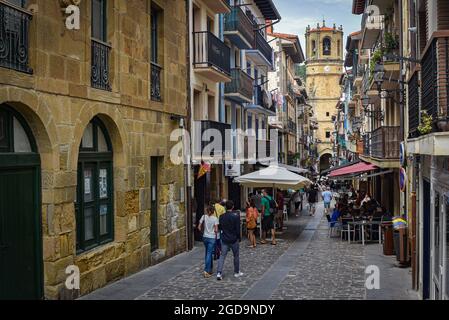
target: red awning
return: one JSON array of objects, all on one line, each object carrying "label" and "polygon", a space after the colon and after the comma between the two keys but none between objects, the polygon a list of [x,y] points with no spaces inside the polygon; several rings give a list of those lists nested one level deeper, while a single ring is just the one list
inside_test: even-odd
[{"label": "red awning", "polygon": [[361,162],[348,167],[346,167],[332,171],[329,177],[336,177],[340,176],[353,174],[366,172],[378,169],[378,167],[374,165],[367,163]]}]

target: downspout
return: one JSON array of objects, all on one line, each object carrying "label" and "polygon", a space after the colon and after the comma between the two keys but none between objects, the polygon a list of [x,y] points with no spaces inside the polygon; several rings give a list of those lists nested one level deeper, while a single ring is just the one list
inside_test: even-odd
[{"label": "downspout", "polygon": [[[191,170],[192,168],[190,163],[192,146],[191,141],[192,116],[191,107],[192,107],[191,100],[191,83],[190,79],[191,75],[190,50],[190,13],[190,0],[185,0],[186,6],[186,19],[187,23],[186,34],[186,54],[187,74],[186,78],[187,102],[187,112],[185,129],[190,137],[188,144],[188,150],[183,151],[191,153],[183,159],[188,159],[187,163],[184,164],[185,168],[185,175],[186,209],[186,250],[189,251],[193,249],[193,223],[192,219],[193,215],[192,209],[192,191],[191,178],[192,174]],[[186,145],[184,142],[184,148]]]},{"label": "downspout", "polygon": [[[404,61],[400,61],[400,75],[399,79],[400,87],[400,92],[399,90],[400,98],[399,100],[400,104],[400,136],[401,142],[405,142],[405,110],[404,112],[405,105],[404,92],[405,88],[404,83]],[[403,5],[402,0],[397,0],[399,1],[400,21],[400,26],[399,55],[404,58],[404,43],[403,45],[404,38],[403,34],[404,30],[403,21]],[[400,211],[404,210],[403,213],[407,213],[407,202],[403,192],[400,192],[399,196],[400,206]]]}]

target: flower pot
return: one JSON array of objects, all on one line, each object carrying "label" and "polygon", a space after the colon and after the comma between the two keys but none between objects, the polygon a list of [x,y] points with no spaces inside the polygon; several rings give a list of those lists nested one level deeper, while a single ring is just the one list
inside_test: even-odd
[{"label": "flower pot", "polygon": [[437,124],[438,131],[442,132],[446,132],[449,131],[449,120],[439,120],[438,119]]}]

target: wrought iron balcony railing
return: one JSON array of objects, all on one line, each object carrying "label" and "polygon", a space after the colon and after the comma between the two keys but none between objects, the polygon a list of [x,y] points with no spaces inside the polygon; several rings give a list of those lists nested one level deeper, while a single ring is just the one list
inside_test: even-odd
[{"label": "wrought iron balcony railing", "polygon": [[363,155],[369,157],[371,156],[371,133],[366,133],[363,137]]},{"label": "wrought iron balcony railing", "polygon": [[418,81],[419,73],[415,72],[408,84],[408,110],[409,130],[409,134],[410,138],[416,137],[418,134],[417,130],[419,125],[420,119],[419,112],[420,114],[420,94],[419,90],[420,90]]},{"label": "wrought iron balcony railing", "polygon": [[294,99],[298,96],[297,95],[294,90],[293,85],[290,83],[288,83],[287,87],[287,91],[289,96],[292,100],[296,100]]},{"label": "wrought iron balcony railing", "polygon": [[443,37],[435,37],[427,47],[422,59],[422,86],[421,90],[422,98],[422,110],[426,110],[428,114],[432,116],[435,122],[442,119],[447,120],[448,118],[449,104],[449,36]]},{"label": "wrought iron balcony railing", "polygon": [[240,95],[247,99],[251,100],[253,96],[254,81],[247,73],[240,69],[236,68],[231,70],[231,74],[232,80],[231,82],[225,84],[225,94],[234,95]]},{"label": "wrought iron balcony railing", "polygon": [[274,148],[272,149],[272,145],[273,141],[269,140],[258,139],[257,142],[257,158],[260,159],[274,158],[275,157],[275,153],[271,154],[272,150],[276,150]]},{"label": "wrought iron balcony railing", "polygon": [[2,67],[30,74],[34,71],[29,67],[29,32],[30,22],[32,19],[32,15],[21,8],[2,2],[0,2],[0,67]]},{"label": "wrought iron balcony railing", "polygon": [[[232,154],[231,137],[232,134],[231,129],[231,125],[219,122],[205,120],[195,121],[195,139],[194,144],[195,148],[194,151],[196,156],[202,156],[206,157],[210,156],[219,157]],[[214,149],[211,154],[202,154],[210,144],[216,144],[218,150]],[[214,139],[219,137],[218,145]]]},{"label": "wrought iron balcony railing", "polygon": [[399,159],[400,147],[400,127],[392,126],[382,126],[372,132],[371,145],[371,156],[376,158],[385,159]]},{"label": "wrought iron balcony railing", "polygon": [[152,63],[151,64],[151,100],[160,102],[161,100],[162,102],[161,85],[161,79],[162,69],[159,65]]},{"label": "wrought iron balcony railing", "polygon": [[266,59],[270,64],[273,64],[273,50],[261,33],[259,31],[255,31],[255,34],[254,49],[259,51]]},{"label": "wrought iron balcony railing", "polygon": [[197,68],[208,68],[213,67],[222,72],[230,76],[231,71],[230,62],[230,48],[221,40],[212,33],[208,31],[202,32],[194,32],[194,53],[193,51],[194,59],[194,66]]},{"label": "wrought iron balcony railing", "polygon": [[109,63],[111,47],[110,45],[101,41],[92,38],[91,71],[91,87],[102,90],[111,91],[110,80],[110,70]]},{"label": "wrought iron balcony railing", "polygon": [[238,33],[242,35],[245,40],[250,45],[254,43],[254,36],[255,38],[254,30],[254,26],[252,22],[247,15],[243,12],[241,8],[237,6],[233,6],[231,12],[224,15],[224,30],[225,34],[228,33]]}]

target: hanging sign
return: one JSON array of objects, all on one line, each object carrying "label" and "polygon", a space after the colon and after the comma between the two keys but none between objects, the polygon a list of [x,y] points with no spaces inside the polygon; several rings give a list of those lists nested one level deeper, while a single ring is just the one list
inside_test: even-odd
[{"label": "hanging sign", "polygon": [[405,169],[403,168],[400,169],[399,178],[400,188],[401,192],[405,192],[407,181],[407,174]]},{"label": "hanging sign", "polygon": [[225,163],[225,176],[228,177],[237,177],[241,176],[241,166],[239,161],[230,161]]}]

